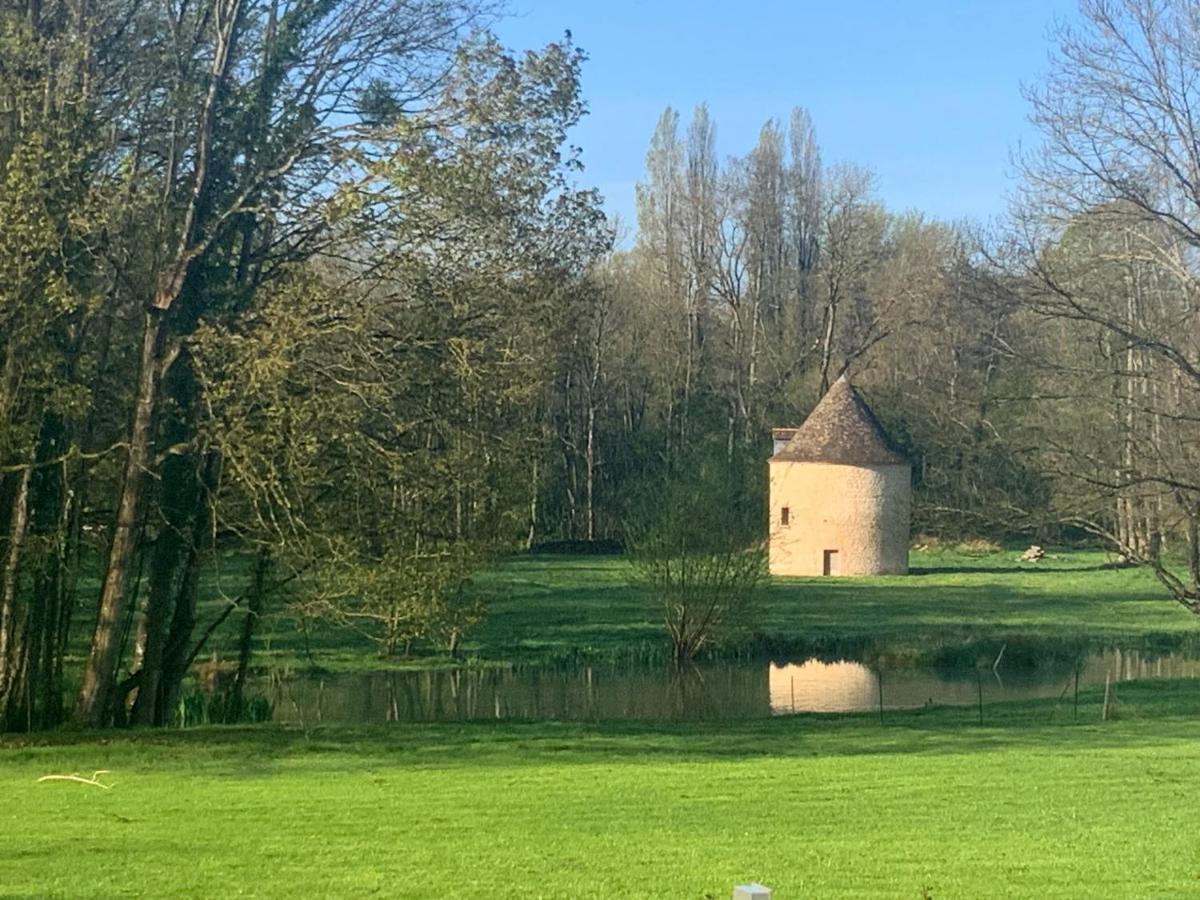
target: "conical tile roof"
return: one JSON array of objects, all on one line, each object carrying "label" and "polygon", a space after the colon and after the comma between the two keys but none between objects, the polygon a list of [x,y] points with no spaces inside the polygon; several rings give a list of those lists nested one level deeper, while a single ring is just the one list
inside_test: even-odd
[{"label": "conical tile roof", "polygon": [[834,463],[854,465],[904,465],[910,463],[902,451],[893,443],[872,411],[844,375],[832,386],[788,443],[771,458],[776,461]]}]

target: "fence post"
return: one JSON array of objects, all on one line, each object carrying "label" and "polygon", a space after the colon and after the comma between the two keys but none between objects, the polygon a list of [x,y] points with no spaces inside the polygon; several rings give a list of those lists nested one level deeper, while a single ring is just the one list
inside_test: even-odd
[{"label": "fence post", "polygon": [[977,664],[976,668],[978,699],[978,708],[979,724],[984,725],[984,715],[982,691],[982,678],[980,670]]}]

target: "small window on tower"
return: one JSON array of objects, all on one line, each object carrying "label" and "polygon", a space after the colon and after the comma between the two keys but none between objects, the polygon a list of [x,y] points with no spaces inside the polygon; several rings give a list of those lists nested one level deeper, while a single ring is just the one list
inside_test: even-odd
[{"label": "small window on tower", "polygon": [[790,508],[785,506],[781,508],[781,526],[790,526]]}]

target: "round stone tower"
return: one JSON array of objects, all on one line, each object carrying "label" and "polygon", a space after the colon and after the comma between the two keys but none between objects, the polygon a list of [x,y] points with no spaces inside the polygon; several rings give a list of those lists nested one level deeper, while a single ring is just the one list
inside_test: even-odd
[{"label": "round stone tower", "polygon": [[769,461],[770,479],[769,562],[772,575],[817,576],[907,574],[911,501],[911,463],[887,436],[877,418],[844,375],[832,386],[800,428],[775,430],[775,451]]}]

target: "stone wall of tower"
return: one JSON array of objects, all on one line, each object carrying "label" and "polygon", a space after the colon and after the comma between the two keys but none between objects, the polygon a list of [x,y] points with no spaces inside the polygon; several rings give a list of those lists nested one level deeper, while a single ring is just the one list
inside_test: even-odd
[{"label": "stone wall of tower", "polygon": [[825,575],[827,550],[836,552],[834,566],[838,575],[907,574],[911,504],[911,467],[907,465],[856,466],[826,463],[774,461],[770,462],[770,515],[769,552],[770,570],[773,575]]}]

